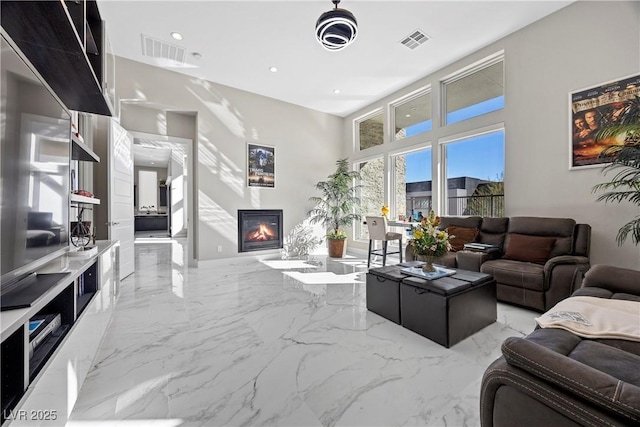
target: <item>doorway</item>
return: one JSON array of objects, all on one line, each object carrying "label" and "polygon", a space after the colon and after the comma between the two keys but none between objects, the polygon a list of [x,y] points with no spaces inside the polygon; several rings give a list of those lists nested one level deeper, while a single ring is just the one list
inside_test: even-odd
[{"label": "doorway", "polygon": [[134,186],[135,236],[137,241],[143,239],[148,242],[157,242],[175,239],[186,239],[189,265],[196,265],[194,255],[195,234],[191,225],[194,224],[194,191],[192,167],[193,159],[193,144],[191,139],[135,132],[131,132],[134,138]]}]

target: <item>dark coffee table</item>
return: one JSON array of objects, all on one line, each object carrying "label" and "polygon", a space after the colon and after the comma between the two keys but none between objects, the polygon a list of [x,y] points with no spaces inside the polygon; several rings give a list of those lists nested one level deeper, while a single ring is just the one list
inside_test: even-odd
[{"label": "dark coffee table", "polygon": [[457,269],[454,275],[430,281],[402,274],[400,270],[408,266],[422,265],[416,261],[378,268],[370,269],[367,275],[367,308],[415,332],[448,348],[496,321],[497,316],[496,289],[496,281],[488,274]]}]

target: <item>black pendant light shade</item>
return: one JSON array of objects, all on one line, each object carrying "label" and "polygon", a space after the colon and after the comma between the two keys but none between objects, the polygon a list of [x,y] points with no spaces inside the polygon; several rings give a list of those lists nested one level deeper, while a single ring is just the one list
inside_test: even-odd
[{"label": "black pendant light shade", "polygon": [[316,24],[316,35],[317,39],[326,50],[335,51],[343,49],[354,41],[357,35],[357,22],[353,14],[347,10],[338,8],[339,0],[332,0],[335,6],[333,10],[323,13],[318,20]]}]

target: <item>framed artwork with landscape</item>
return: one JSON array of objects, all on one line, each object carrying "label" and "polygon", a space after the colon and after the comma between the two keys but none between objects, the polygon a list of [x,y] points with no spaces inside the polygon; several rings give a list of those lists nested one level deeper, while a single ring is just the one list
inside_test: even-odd
[{"label": "framed artwork with landscape", "polygon": [[259,144],[247,143],[247,187],[275,188],[275,147],[266,145]]},{"label": "framed artwork with landscape", "polygon": [[590,167],[598,167],[611,162],[614,158],[601,155],[602,151],[609,146],[629,143],[628,139],[635,137],[635,134],[628,135],[624,130],[624,126],[640,123],[640,74],[626,77],[574,92],[570,94],[571,113],[570,160],[570,169],[578,169]]}]

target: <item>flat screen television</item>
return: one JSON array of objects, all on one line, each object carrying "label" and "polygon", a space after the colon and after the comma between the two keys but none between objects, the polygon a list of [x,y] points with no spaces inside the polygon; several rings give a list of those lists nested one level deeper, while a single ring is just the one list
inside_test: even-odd
[{"label": "flat screen television", "polygon": [[0,115],[1,148],[0,159],[0,246],[2,292],[6,291],[7,285],[69,249],[69,240],[71,117],[68,111],[6,35],[2,32],[0,69],[0,83],[1,94]]}]

